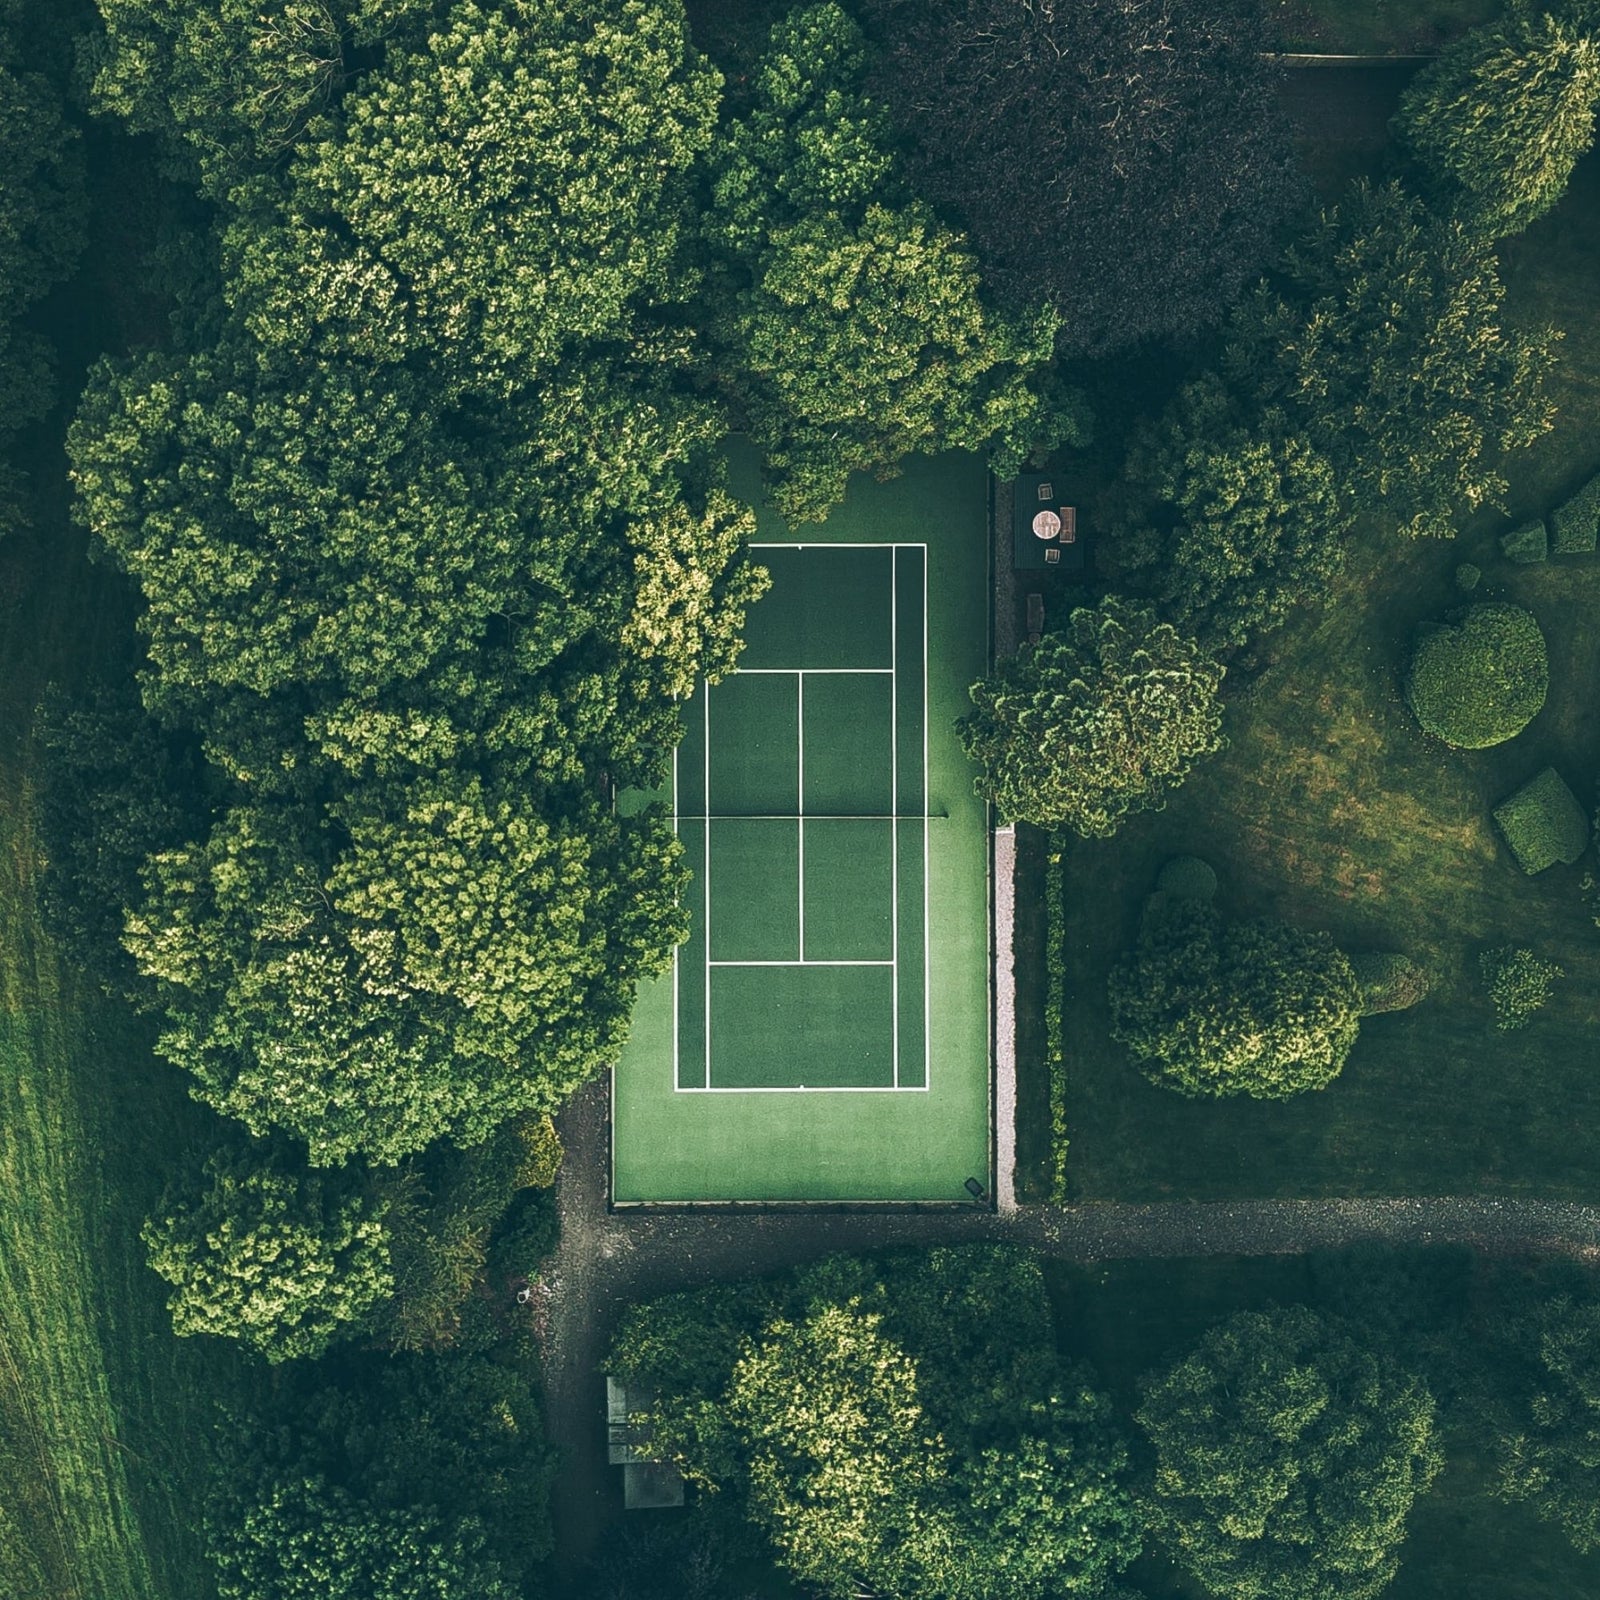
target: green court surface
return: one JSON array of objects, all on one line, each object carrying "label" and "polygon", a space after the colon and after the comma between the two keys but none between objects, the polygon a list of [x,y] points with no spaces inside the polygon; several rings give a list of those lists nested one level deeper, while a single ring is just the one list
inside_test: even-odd
[{"label": "green court surface", "polygon": [[[630,1041],[614,1074],[612,1199],[618,1203],[706,1201],[964,1201],[969,1176],[989,1184],[988,823],[953,728],[987,659],[986,476],[977,459],[956,455],[921,461],[889,485],[859,480],[825,525],[793,532],[764,508],[751,553],[772,573],[770,594],[751,611],[738,672],[692,699],[669,796],[690,869],[690,934],[668,975],[640,992]],[[760,503],[744,460],[735,462],[737,487]]]}]

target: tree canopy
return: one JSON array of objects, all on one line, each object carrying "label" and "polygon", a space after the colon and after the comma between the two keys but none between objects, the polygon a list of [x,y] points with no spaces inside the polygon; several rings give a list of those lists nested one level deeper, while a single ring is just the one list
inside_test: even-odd
[{"label": "tree canopy", "polygon": [[52,354],[47,341],[25,321],[27,311],[73,269],[83,243],[86,207],[83,166],[77,131],[65,120],[62,87],[48,75],[24,64],[23,43],[37,27],[53,26],[53,19],[35,17],[25,0],[0,0],[0,169],[6,176],[0,188],[0,537],[24,519],[21,474],[9,459],[14,431],[44,415],[53,397]]},{"label": "tree canopy", "polygon": [[356,1331],[394,1287],[382,1206],[329,1175],[305,1171],[297,1161],[278,1152],[227,1147],[211,1156],[197,1182],[170,1191],[143,1232],[151,1267],[175,1288],[168,1305],[178,1335],[208,1334],[237,1339],[273,1362],[320,1355],[337,1336]]},{"label": "tree canopy", "polygon": [[1324,594],[1343,566],[1352,515],[1329,462],[1302,434],[1289,433],[1278,414],[1245,421],[1240,406],[1214,374],[1185,387],[1167,413],[1131,454],[1126,475],[1135,500],[1112,553],[1123,573],[1154,600],[1162,615],[1211,651],[1242,646],[1285,622],[1297,606]]},{"label": "tree canopy", "polygon": [[886,476],[907,453],[953,447],[979,448],[998,436],[1017,463],[1034,444],[1054,442],[1077,426],[1070,406],[1047,413],[1040,380],[1029,378],[1050,355],[1058,319],[1048,312],[1003,317],[983,302],[977,264],[965,241],[906,191],[883,112],[862,92],[866,53],[858,27],[832,1],[797,9],[776,25],[755,83],[749,112],[730,126],[715,155],[707,235],[720,268],[713,273],[712,321],[724,383],[764,456],[778,507],[791,521],[821,520],[842,497],[849,472],[868,469]]},{"label": "tree canopy", "polygon": [[1442,1467],[1432,1398],[1420,1380],[1354,1340],[1313,1310],[1296,1306],[1268,1313],[1242,1312],[1209,1332],[1194,1353],[1147,1382],[1138,1419],[1156,1452],[1153,1523],[1175,1559],[1222,1600],[1371,1600],[1393,1579],[1408,1512]]},{"label": "tree canopy", "polygon": [[1543,635],[1533,614],[1513,604],[1496,602],[1472,606],[1442,622],[1428,625],[1421,631],[1406,677],[1406,699],[1424,729],[1456,748],[1479,749],[1500,744],[1520,733],[1544,706],[1549,680],[1548,653]]},{"label": "tree canopy", "polygon": [[647,1379],[660,1389],[654,1436],[699,1480],[740,1496],[787,1566],[809,1585],[843,1600],[862,1591],[935,1593],[956,1600],[985,1600],[999,1584],[1024,1600],[1104,1594],[1116,1571],[1138,1553],[1132,1503],[1120,1481],[1127,1459],[1110,1426],[1108,1403],[1054,1356],[1043,1282],[1032,1260],[1007,1250],[940,1250],[878,1265],[836,1257],[786,1283],[676,1297],[632,1311],[613,1351],[612,1370]]},{"label": "tree canopy", "polygon": [[1374,187],[1362,180],[1288,251],[1282,275],[1263,284],[1232,319],[1228,369],[1237,386],[1261,404],[1281,406],[1293,427],[1327,458],[1356,509],[1389,514],[1412,535],[1453,536],[1455,514],[1497,501],[1507,487],[1497,464],[1501,452],[1525,447],[1550,427],[1553,411],[1542,389],[1558,334],[1507,329],[1499,315],[1503,296],[1492,241],[1452,217],[1436,217],[1396,182]]},{"label": "tree canopy", "polygon": [[[472,1143],[509,1115],[552,1107],[619,1048],[636,981],[660,969],[680,932],[678,846],[659,815],[612,816],[611,786],[658,782],[696,681],[729,669],[759,576],[741,557],[753,518],[721,488],[721,409],[688,393],[691,185],[716,120],[718,80],[690,49],[673,0],[411,7],[380,31],[369,6],[221,7],[204,27],[164,7],[124,0],[111,24],[102,82],[223,162],[221,283],[189,346],[98,370],[70,440],[80,516],[140,587],[149,649],[143,696],[158,718],[197,731],[220,782],[210,827],[152,857],[125,938],[167,1018],[161,1048],[198,1078],[200,1095],[257,1131],[290,1131],[321,1161],[398,1160],[444,1134]],[[336,24],[342,67],[272,160],[215,87],[224,42],[244,51],[226,71],[255,72],[262,30],[322,29]]]},{"label": "tree canopy", "polygon": [[1600,101],[1600,40],[1575,16],[1529,11],[1468,31],[1417,77],[1406,91],[1396,121],[1398,133],[1415,155],[1438,199],[1495,237],[1518,232],[1552,207],[1564,192],[1573,167],[1594,143],[1596,103]]},{"label": "tree canopy", "polygon": [[1600,1305],[1562,1295],[1555,1297],[1521,1322],[1514,1331],[1516,1351],[1526,1366],[1509,1425],[1498,1438],[1499,1492],[1509,1500],[1530,1502],[1541,1518],[1556,1523],[1581,1552],[1600,1548]]},{"label": "tree canopy", "polygon": [[983,265],[985,280],[1016,310],[1048,305],[1060,316],[1062,349],[1098,357],[1148,339],[1188,336],[1217,322],[1270,255],[1277,230],[1298,207],[1302,193],[1257,11],[1251,4],[1018,5],[1012,0],[866,0],[865,15],[883,61],[873,80],[911,151],[910,174],[919,191],[968,230]]},{"label": "tree canopy", "polygon": [[1339,1073],[1356,1038],[1365,1003],[1362,988],[1349,961],[1328,937],[1265,921],[1233,922],[1202,901],[1170,900],[1147,911],[1135,948],[1113,970],[1108,987],[1115,1039],[1126,1046],[1152,1080],[1191,1096],[1244,1094],[1273,1100],[1325,1086]]},{"label": "tree canopy", "polygon": [[1221,709],[1217,697],[1224,670],[1192,642],[1145,608],[1109,596],[1097,606],[1073,610],[1064,629],[1021,651],[971,688],[975,709],[958,724],[966,752],[982,767],[977,792],[994,801],[1005,818],[1070,828],[1086,837],[1109,837],[1128,813],[1159,808],[1196,759],[1221,747]]}]

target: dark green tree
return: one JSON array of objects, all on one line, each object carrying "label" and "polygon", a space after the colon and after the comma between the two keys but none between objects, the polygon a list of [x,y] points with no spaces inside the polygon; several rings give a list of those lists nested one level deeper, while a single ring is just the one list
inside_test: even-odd
[{"label": "dark green tree", "polygon": [[1350,961],[1325,934],[1310,934],[1273,922],[1230,922],[1210,906],[1194,900],[1177,900],[1149,909],[1134,949],[1114,968],[1108,985],[1114,1038],[1124,1044],[1151,1080],[1190,1096],[1246,1094],[1255,1098],[1277,1099],[1325,1086],[1338,1075],[1357,1037],[1365,1000]]},{"label": "dark green tree", "polygon": [[1411,1505],[1442,1468],[1433,1400],[1420,1380],[1356,1342],[1309,1308],[1295,1307],[1269,1313],[1242,1312],[1209,1332],[1195,1352],[1147,1382],[1138,1418],[1156,1454],[1151,1521],[1175,1559],[1221,1600],[1371,1600],[1392,1580]]},{"label": "dark green tree", "polygon": [[1274,415],[1247,423],[1219,379],[1209,376],[1187,387],[1149,439],[1133,452],[1126,474],[1137,502],[1112,553],[1124,573],[1156,601],[1162,615],[1211,651],[1240,646],[1281,625],[1297,607],[1324,599],[1343,565],[1352,515],[1329,462],[1301,435],[1287,433]]},{"label": "dark green tree", "polygon": [[1523,448],[1549,428],[1553,412],[1543,388],[1557,334],[1507,329],[1499,318],[1503,294],[1492,242],[1453,218],[1437,218],[1396,183],[1373,187],[1362,181],[1288,252],[1282,277],[1262,286],[1234,318],[1228,368],[1240,389],[1284,410],[1291,425],[1331,462],[1343,491],[1357,509],[1390,515],[1412,535],[1452,536],[1455,514],[1498,501],[1506,483],[1496,464],[1502,452]]},{"label": "dark green tree", "polygon": [[1593,145],[1595,109],[1600,97],[1600,38],[1577,17],[1525,11],[1468,32],[1411,82],[1395,122],[1400,136],[1416,157],[1436,195],[1471,224],[1496,237],[1520,231],[1559,201],[1575,164]]},{"label": "dark green tree", "polygon": [[918,190],[971,235],[987,283],[1016,311],[1048,304],[1060,317],[1063,350],[1097,355],[1215,325],[1264,264],[1280,226],[1300,207],[1303,191],[1256,6],[1224,0],[1201,5],[1016,4],[1013,0],[868,0],[864,10],[882,60],[873,80],[910,152],[910,174]]},{"label": "dark green tree", "polygon": [[199,1175],[170,1190],[142,1233],[151,1267],[174,1288],[168,1303],[178,1335],[210,1334],[239,1340],[271,1362],[322,1355],[333,1339],[359,1330],[394,1287],[383,1207],[350,1182],[308,1171],[284,1150],[227,1148],[215,1152]]},{"label": "dark green tree", "polygon": [[[472,1144],[523,1109],[548,1109],[616,1053],[638,979],[660,968],[679,934],[677,845],[658,816],[613,817],[612,787],[659,782],[696,681],[728,670],[758,577],[741,556],[753,520],[721,487],[721,409],[689,393],[687,209],[693,172],[712,136],[718,82],[691,50],[674,0],[501,6],[221,5],[203,21],[156,0],[121,0],[104,69],[142,110],[233,165],[221,188],[221,289],[180,350],[97,372],[70,441],[82,520],[140,586],[149,648],[143,696],[160,720],[194,730],[215,768],[216,819],[151,860],[125,938],[167,1017],[161,1048],[198,1077],[200,1095],[254,1129],[292,1132],[321,1164],[362,1156],[393,1163],[444,1135]],[[325,29],[337,24],[341,66],[286,143],[258,138],[215,75],[257,71],[266,30]]]},{"label": "dark green tree", "polygon": [[825,1594],[932,1593],[954,1600],[984,1600],[1000,1587],[1023,1600],[1103,1595],[1140,1545],[1133,1507],[1121,1480],[1127,1458],[1110,1427],[1110,1408],[1081,1372],[1061,1367],[1054,1354],[1042,1279],[1033,1260],[1016,1252],[943,1250],[878,1264],[837,1257],[782,1285],[686,1296],[634,1310],[618,1341],[612,1368],[651,1379],[665,1395],[655,1419],[657,1440],[707,1485],[736,1493],[792,1571]]},{"label": "dark green tree", "polygon": [[83,164],[77,133],[65,119],[62,87],[51,76],[24,63],[39,58],[36,48],[25,59],[24,46],[37,30],[48,30],[55,21],[23,0],[0,0],[0,171],[6,175],[0,187],[0,537],[26,520],[23,476],[11,458],[15,431],[45,414],[53,399],[52,352],[46,340],[25,321],[29,310],[74,268],[83,243],[86,211]]},{"label": "dark green tree", "polygon": [[1225,671],[1195,644],[1145,608],[1111,597],[1094,607],[1075,608],[1064,629],[1019,652],[971,690],[976,709],[958,724],[964,749],[983,768],[976,787],[1008,819],[1069,828],[1085,837],[1109,837],[1128,813],[1159,808],[1196,759],[1221,747],[1221,709],[1217,695]]},{"label": "dark green tree", "polygon": [[425,1508],[399,1510],[375,1508],[319,1476],[263,1482],[255,1498],[207,1528],[219,1600],[516,1600],[520,1593],[485,1553],[482,1526],[467,1521],[450,1528]]},{"label": "dark green tree", "polygon": [[196,1077],[196,1094],[258,1135],[280,1130],[306,1142],[316,1164],[337,1164],[357,1155],[390,1164],[445,1134],[471,1144],[518,1112],[553,1108],[620,1047],[635,981],[660,971],[683,923],[677,903],[681,850],[660,818],[616,819],[597,803],[554,824],[529,810],[525,796],[487,794],[475,780],[423,780],[379,805],[342,810],[338,828],[289,807],[231,809],[203,842],[157,855],[148,869],[149,895],[129,916],[125,941],[167,1015],[157,1048]]},{"label": "dark green tree", "polygon": [[1001,317],[983,303],[977,266],[964,240],[909,194],[899,176],[884,115],[861,91],[865,57],[860,31],[836,3],[803,6],[776,25],[747,116],[733,123],[716,155],[707,232],[718,260],[713,327],[723,351],[717,360],[731,397],[765,458],[778,507],[790,521],[820,521],[840,499],[852,470],[889,474],[907,453],[999,443],[1008,471],[1032,448],[1077,436],[1078,414],[1070,407],[1046,407],[1035,371],[1051,355],[1055,316]]},{"label": "dark green tree", "polygon": [[1557,1296],[1518,1324],[1514,1342],[1529,1365],[1525,1381],[1519,1386],[1510,1420],[1498,1439],[1499,1491],[1507,1500],[1530,1502],[1542,1519],[1556,1523],[1581,1552],[1600,1548],[1600,1305]]}]

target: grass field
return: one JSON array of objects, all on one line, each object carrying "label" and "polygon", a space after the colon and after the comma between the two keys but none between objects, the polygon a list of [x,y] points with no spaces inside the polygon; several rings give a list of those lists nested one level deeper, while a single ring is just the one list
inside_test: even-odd
[{"label": "grass field", "polygon": [[1497,16],[1504,8],[1502,0],[1268,0],[1267,14],[1281,50],[1360,54],[1428,53],[1436,50],[1471,27]]},{"label": "grass field", "polygon": [[[131,670],[132,608],[118,579],[88,561],[82,537],[68,524],[62,407],[24,443],[38,498],[35,527],[0,544],[0,1209],[0,1595],[18,1600],[205,1600],[211,1585],[199,1545],[198,1509],[217,1404],[239,1401],[254,1380],[221,1342],[176,1340],[165,1309],[165,1286],[147,1270],[137,1232],[176,1163],[211,1120],[189,1098],[173,1069],[153,1058],[147,1026],[88,982],[39,925],[37,893],[42,866],[32,811],[40,773],[35,713],[47,683],[72,690],[97,672]],[[137,261],[161,214],[153,165],[144,147],[97,130],[90,133],[91,241],[83,272],[49,301],[45,318],[60,353],[61,393],[70,397],[97,352],[158,337],[165,308],[138,287]]]},{"label": "grass field", "polygon": [[[1378,1260],[1371,1255],[1156,1260],[1083,1267],[1046,1264],[1060,1340],[1066,1353],[1090,1360],[1123,1409],[1137,1407],[1139,1378],[1192,1348],[1207,1327],[1235,1311],[1303,1301],[1331,1311],[1349,1310],[1349,1290]],[[1526,1507],[1506,1505],[1489,1494],[1489,1469],[1454,1428],[1448,1435],[1448,1465],[1430,1493],[1414,1507],[1397,1577],[1385,1600],[1569,1600],[1600,1593],[1600,1553],[1582,1556]],[[1473,1268],[1454,1252],[1445,1258],[1411,1257],[1437,1286],[1440,1310],[1450,1317],[1464,1316],[1484,1295],[1495,1265],[1481,1260]],[[1204,1600],[1204,1591],[1185,1583],[1164,1560],[1147,1555],[1129,1576],[1145,1600]]]},{"label": "grass field", "polygon": [[824,526],[794,534],[765,512],[753,552],[773,573],[772,593],[752,611],[739,673],[693,700],[676,762],[676,821],[694,876],[689,898],[692,931],[671,974],[640,995],[631,1041],[614,1075],[613,1197],[619,1201],[716,1200],[964,1201],[967,1177],[987,1182],[989,1103],[987,829],[953,730],[969,685],[987,666],[986,476],[974,457],[917,461],[889,485],[858,482]]},{"label": "grass field", "polygon": [[[1138,819],[1110,843],[1075,843],[1068,854],[1066,1048],[1070,1065],[1071,1191],[1077,1198],[1498,1191],[1600,1197],[1600,1079],[1594,1074],[1600,1013],[1600,938],[1578,889],[1583,866],[1524,878],[1491,827],[1489,809],[1547,763],[1556,765],[1587,804],[1600,774],[1591,703],[1600,675],[1600,560],[1570,557],[1536,569],[1506,564],[1493,542],[1508,520],[1491,513],[1456,542],[1412,545],[1381,528],[1364,534],[1333,603],[1269,643],[1275,665],[1230,695],[1227,750],[1198,770],[1165,812]],[[1179,852],[1203,855],[1222,873],[1222,905],[1240,915],[1268,914],[1331,933],[1348,948],[1398,948],[1426,961],[1439,975],[1435,994],[1413,1012],[1369,1020],[1342,1077],[1327,1091],[1285,1103],[1191,1102],[1149,1086],[1107,1039],[1106,972],[1132,938],[1140,905],[1162,860]],[[1512,517],[1545,511],[1600,464],[1600,162],[1588,159],[1560,210],[1506,248],[1511,315],[1568,329],[1554,391],[1562,413],[1554,433],[1510,465]],[[1400,680],[1415,627],[1460,603],[1451,574],[1464,559],[1484,568],[1483,597],[1507,597],[1532,608],[1551,643],[1552,685],[1547,707],[1519,738],[1487,752],[1453,752],[1423,736],[1401,701]],[[1567,968],[1551,1006],[1523,1033],[1497,1034],[1475,976],[1479,951],[1502,942],[1527,943]]]}]

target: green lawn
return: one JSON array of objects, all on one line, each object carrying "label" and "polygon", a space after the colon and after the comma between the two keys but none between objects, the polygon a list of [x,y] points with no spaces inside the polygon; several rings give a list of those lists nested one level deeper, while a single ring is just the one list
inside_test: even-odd
[{"label": "green lawn", "polygon": [[[1600,939],[1578,887],[1587,862],[1525,879],[1491,826],[1490,809],[1547,764],[1556,765],[1587,805],[1600,775],[1591,701],[1600,676],[1600,559],[1577,557],[1530,569],[1505,563],[1494,543],[1507,518],[1493,513],[1455,543],[1410,544],[1382,528],[1364,533],[1332,604],[1268,643],[1273,663],[1254,682],[1231,685],[1227,750],[1200,768],[1164,812],[1135,820],[1112,842],[1074,843],[1068,853],[1065,1046],[1069,1064],[1070,1188],[1076,1198],[1501,1191],[1600,1197],[1600,1091],[1595,1042],[1600,1021]],[[1369,1020],[1342,1076],[1329,1090],[1285,1103],[1191,1102],[1147,1084],[1108,1040],[1105,975],[1133,936],[1140,905],[1162,860],[1178,852],[1202,855],[1221,872],[1223,908],[1242,915],[1268,914],[1334,934],[1347,947],[1404,949],[1437,970],[1436,993],[1414,1012]],[[1560,210],[1506,249],[1512,315],[1567,327],[1555,392],[1562,418],[1552,436],[1511,464],[1513,518],[1546,510],[1600,464],[1600,166],[1591,157]],[[1483,597],[1508,597],[1533,609],[1551,645],[1552,685],[1546,709],[1513,742],[1480,753],[1453,752],[1423,736],[1401,700],[1400,680],[1416,625],[1459,604],[1452,570],[1465,559],[1484,568]],[[1476,978],[1480,950],[1503,941],[1528,944],[1567,968],[1550,1008],[1520,1034],[1497,1034]]]},{"label": "green lawn", "polygon": [[1431,53],[1469,28],[1498,15],[1504,8],[1502,0],[1269,0],[1266,13],[1281,50],[1360,54]]},{"label": "green lawn", "polygon": [[[165,1310],[165,1285],[146,1269],[138,1232],[174,1164],[212,1119],[189,1099],[177,1073],[152,1055],[150,1028],[84,977],[41,928],[36,897],[42,868],[33,812],[41,772],[36,712],[46,684],[80,688],[94,673],[131,671],[133,609],[119,579],[88,561],[83,538],[68,523],[63,406],[23,443],[38,497],[35,528],[0,544],[0,1134],[0,1593],[14,1600],[203,1600],[211,1585],[200,1548],[199,1505],[218,1402],[237,1403],[256,1380],[220,1341],[177,1341]],[[83,272],[46,304],[46,321],[61,356],[60,393],[70,399],[97,352],[159,337],[165,308],[139,288],[138,258],[163,212],[149,150],[96,128],[90,135],[91,241]]]},{"label": "green lawn", "polygon": [[[823,526],[792,532],[765,509],[754,541],[775,572],[772,594],[752,611],[742,672],[694,699],[677,761],[679,830],[689,854],[691,932],[675,971],[642,992],[613,1087],[613,1197],[620,1201],[765,1200],[966,1201],[965,1179],[988,1180],[989,1114],[987,826],[953,728],[971,682],[985,670],[987,645],[986,476],[973,456],[911,461],[904,476],[882,485],[861,480]],[[759,498],[749,459],[740,458],[742,493]],[[759,548],[801,541],[804,550]]]},{"label": "green lawn", "polygon": [[[1236,1311],[1300,1301],[1347,1313],[1349,1287],[1383,1257],[1363,1255],[1155,1260],[1080,1267],[1046,1263],[1060,1339],[1067,1354],[1089,1360],[1125,1412],[1137,1407],[1139,1378],[1184,1353],[1210,1325]],[[1453,1426],[1447,1433],[1448,1465],[1429,1494],[1414,1509],[1397,1579],[1385,1592],[1386,1600],[1570,1600],[1600,1592],[1600,1553],[1583,1556],[1525,1506],[1508,1506],[1491,1496],[1489,1469]],[[1453,1319],[1491,1294],[1495,1264],[1481,1260],[1468,1269],[1454,1252],[1441,1258],[1407,1257],[1438,1283],[1438,1307]],[[1185,1582],[1163,1559],[1147,1555],[1130,1575],[1145,1600],[1206,1600],[1205,1591]],[[1406,1304],[1401,1319],[1416,1315],[1416,1292],[1401,1287],[1396,1297]]]}]

